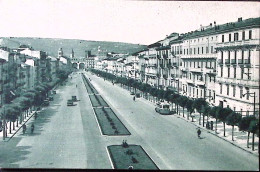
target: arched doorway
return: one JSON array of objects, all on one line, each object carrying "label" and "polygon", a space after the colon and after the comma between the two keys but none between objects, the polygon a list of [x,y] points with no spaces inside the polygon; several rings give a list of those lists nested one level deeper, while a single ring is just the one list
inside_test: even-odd
[{"label": "arched doorway", "polygon": [[78,64],[77,63],[73,63],[72,66],[73,68],[78,69]]},{"label": "arched doorway", "polygon": [[80,63],[79,65],[79,69],[84,69],[85,68],[85,64],[84,63]]}]

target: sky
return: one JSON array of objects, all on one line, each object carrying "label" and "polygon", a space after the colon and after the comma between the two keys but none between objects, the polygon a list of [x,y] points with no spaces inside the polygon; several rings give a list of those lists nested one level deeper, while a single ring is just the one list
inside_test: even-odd
[{"label": "sky", "polygon": [[124,42],[148,45],[163,39],[168,35],[174,32],[181,33],[185,33],[194,30],[199,29],[200,25],[206,26],[215,21],[218,24],[237,21],[237,18],[242,17],[243,19],[255,17],[260,17],[260,2],[237,2],[231,1],[223,2],[203,1],[199,2],[189,1],[160,1],[102,0],[0,0],[0,37],[30,37],[53,38],[81,39],[86,40]]}]

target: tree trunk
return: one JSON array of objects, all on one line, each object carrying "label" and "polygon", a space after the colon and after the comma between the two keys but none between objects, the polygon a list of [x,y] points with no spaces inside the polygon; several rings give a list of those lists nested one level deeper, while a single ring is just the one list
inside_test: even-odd
[{"label": "tree trunk", "polygon": [[217,132],[217,118],[216,118],[215,131],[216,134]]},{"label": "tree trunk", "polygon": [[248,132],[247,144],[247,148],[249,148],[249,140],[250,132]]},{"label": "tree trunk", "polygon": [[15,130],[15,120],[13,123],[13,130]]},{"label": "tree trunk", "polygon": [[187,115],[187,120],[189,120],[189,112]]},{"label": "tree trunk", "polygon": [[16,127],[18,127],[19,116],[18,115],[16,122]]},{"label": "tree trunk", "polygon": [[234,131],[234,125],[232,125],[232,141],[234,141],[233,135]]},{"label": "tree trunk", "polygon": [[199,121],[199,125],[201,125],[201,112],[198,113],[200,114]]},{"label": "tree trunk", "polygon": [[9,121],[9,134],[11,134],[11,121]]},{"label": "tree trunk", "polygon": [[183,109],[183,118],[184,116],[184,107]]},{"label": "tree trunk", "polygon": [[203,113],[203,128],[204,126],[205,115]]},{"label": "tree trunk", "polygon": [[224,128],[224,138],[225,136],[225,122],[223,122]]},{"label": "tree trunk", "polygon": [[252,139],[252,151],[254,151],[254,136],[255,134],[253,132]]}]

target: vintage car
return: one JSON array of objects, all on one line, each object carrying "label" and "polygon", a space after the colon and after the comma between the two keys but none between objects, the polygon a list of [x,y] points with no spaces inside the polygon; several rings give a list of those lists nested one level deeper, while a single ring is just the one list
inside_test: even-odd
[{"label": "vintage car", "polygon": [[156,106],[155,111],[163,115],[169,115],[174,113],[174,111],[171,111],[170,108],[170,104],[165,102],[160,102],[158,103],[157,104],[157,108]]},{"label": "vintage car", "polygon": [[67,106],[74,106],[74,103],[73,102],[75,101],[71,100],[67,100]]}]

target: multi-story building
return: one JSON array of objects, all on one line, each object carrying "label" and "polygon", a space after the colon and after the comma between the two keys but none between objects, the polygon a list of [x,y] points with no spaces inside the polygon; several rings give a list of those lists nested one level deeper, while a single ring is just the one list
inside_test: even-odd
[{"label": "multi-story building", "polygon": [[219,34],[219,38],[216,47],[217,52],[218,66],[217,83],[215,87],[217,91],[216,104],[225,107],[229,107],[235,111],[239,111],[244,115],[253,114],[254,111],[258,111],[256,114],[259,114],[259,52],[260,32],[260,18],[255,18],[244,20],[240,17],[237,22],[229,23],[225,24],[220,27]]},{"label": "multi-story building", "polygon": [[218,38],[217,30],[218,26],[210,24],[208,27],[203,27],[199,30],[193,31],[188,33],[184,35],[182,46],[181,64],[180,68],[181,72],[181,83],[182,93],[192,98],[204,98],[213,103],[215,102],[215,95],[216,95],[215,91],[216,71],[216,62],[217,54],[215,50],[216,45]]},{"label": "multi-story building", "polygon": [[146,58],[145,63],[146,61],[145,68],[145,83],[147,83],[153,86],[158,87],[159,83],[158,76],[158,67],[157,54],[156,47],[157,49],[160,45],[161,47],[161,43],[158,42],[148,45],[148,49],[146,55],[143,57]]}]

